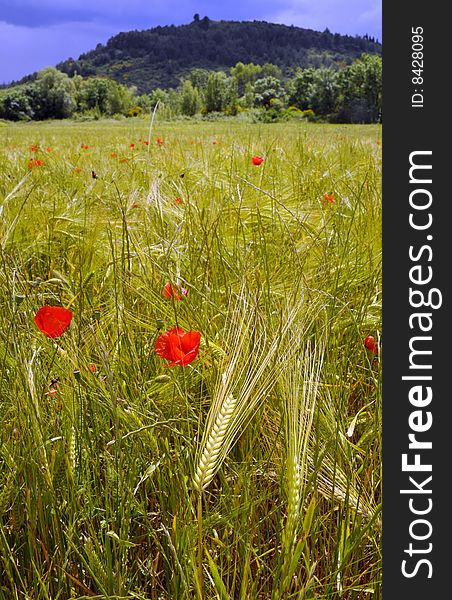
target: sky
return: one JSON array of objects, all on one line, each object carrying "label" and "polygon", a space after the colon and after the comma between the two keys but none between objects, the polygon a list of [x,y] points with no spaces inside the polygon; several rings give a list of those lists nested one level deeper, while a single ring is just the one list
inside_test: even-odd
[{"label": "sky", "polygon": [[229,0],[220,4],[219,0],[0,0],[0,83],[8,83],[48,66],[53,66],[70,57],[77,59],[79,55],[95,48],[98,43],[105,44],[109,38],[122,31],[149,29],[156,26],[188,24],[197,12],[202,19],[206,15],[213,20],[261,20],[323,31],[326,27],[333,33],[353,35],[370,35],[382,41],[382,0]]}]

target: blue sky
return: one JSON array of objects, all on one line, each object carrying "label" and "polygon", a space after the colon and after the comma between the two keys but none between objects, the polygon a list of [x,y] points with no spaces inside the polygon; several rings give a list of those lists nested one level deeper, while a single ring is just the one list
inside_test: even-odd
[{"label": "blue sky", "polygon": [[247,0],[230,0],[220,5],[218,1],[205,0],[0,0],[0,83],[8,83],[47,66],[53,66],[69,57],[76,58],[82,53],[95,48],[98,43],[104,43],[112,36],[122,31],[146,29],[159,25],[191,23],[194,14],[199,13],[202,19],[205,15],[214,20],[259,20],[303,27],[321,31],[327,27],[334,33],[363,35],[367,33],[381,41],[382,0]]}]

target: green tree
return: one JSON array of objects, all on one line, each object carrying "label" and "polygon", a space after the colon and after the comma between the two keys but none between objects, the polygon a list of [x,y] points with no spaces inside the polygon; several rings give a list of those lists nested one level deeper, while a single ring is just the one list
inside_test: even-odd
[{"label": "green tree", "polygon": [[210,73],[206,85],[204,99],[206,112],[221,111],[225,108],[227,100],[227,78],[225,73],[221,71]]},{"label": "green tree", "polygon": [[195,68],[190,71],[188,78],[194,87],[200,90],[206,87],[208,78],[210,73],[207,69],[199,68]]},{"label": "green tree", "polygon": [[29,120],[33,118],[34,114],[31,103],[28,87],[18,87],[12,89],[3,95],[0,101],[0,118],[2,118],[14,121],[25,120]]},{"label": "green tree", "polygon": [[338,86],[337,79],[337,71],[331,68],[322,67],[318,69],[314,70],[313,80],[311,86],[309,103],[312,110],[318,115],[326,116],[331,114],[334,112],[337,101]]},{"label": "green tree", "polygon": [[255,83],[262,71],[262,67],[253,63],[244,64],[243,62],[238,62],[235,66],[230,69],[231,76],[235,78],[237,82],[239,96],[245,95],[245,90],[248,84],[252,85]]},{"label": "green tree", "polygon": [[296,73],[294,78],[288,82],[288,104],[303,110],[312,109],[311,103],[315,73],[315,69],[311,68],[308,68],[303,70],[299,69]]},{"label": "green tree", "polygon": [[380,56],[365,54],[341,72],[337,119],[344,122],[357,123],[374,123],[381,120],[382,98],[382,61]]},{"label": "green tree", "polygon": [[193,86],[190,80],[185,80],[182,86],[181,93],[181,110],[182,114],[189,116],[193,116],[200,110],[201,106],[201,98],[198,89]]},{"label": "green tree", "polygon": [[75,89],[74,84],[67,74],[63,73],[52,67],[48,67],[38,72],[37,78],[33,86],[30,90],[34,102],[35,118],[39,119],[56,118],[66,118],[72,115],[76,108],[75,93]]},{"label": "green tree", "polygon": [[83,81],[79,94],[79,110],[84,111],[93,109],[97,109],[102,114],[108,114],[108,107],[109,87],[107,79],[103,78],[90,78]]},{"label": "green tree", "polygon": [[254,105],[262,107],[269,108],[276,105],[275,101],[279,101],[283,105],[286,99],[286,91],[278,78],[271,76],[257,79],[253,87],[254,95]]}]

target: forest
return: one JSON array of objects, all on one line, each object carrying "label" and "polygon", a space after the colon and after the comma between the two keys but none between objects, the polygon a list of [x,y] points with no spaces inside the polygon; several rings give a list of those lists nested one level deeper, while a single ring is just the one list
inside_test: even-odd
[{"label": "forest", "polygon": [[349,65],[338,67],[329,66],[297,68],[291,77],[284,76],[281,67],[271,63],[259,64],[238,62],[227,70],[213,70],[194,68],[183,77],[176,88],[156,88],[149,93],[139,94],[137,87],[120,83],[103,76],[83,76],[77,73],[71,76],[53,67],[41,70],[33,81],[0,90],[0,118],[11,121],[20,121],[73,118],[87,120],[105,117],[124,118],[148,114],[159,103],[161,118],[168,119],[198,117],[204,119],[217,119],[237,116],[249,122],[269,122],[305,119],[312,121],[347,123],[381,123],[382,60],[378,54],[364,54]]}]

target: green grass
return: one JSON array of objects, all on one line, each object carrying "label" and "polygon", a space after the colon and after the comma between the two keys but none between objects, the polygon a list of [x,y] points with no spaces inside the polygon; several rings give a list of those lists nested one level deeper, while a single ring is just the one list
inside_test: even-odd
[{"label": "green grass", "polygon": [[[381,373],[379,357],[369,353],[362,343],[367,334],[379,338],[381,321],[381,127],[295,124],[162,123],[157,116],[148,147],[149,124],[145,121],[9,125],[1,128],[0,199],[0,599],[61,600],[88,598],[167,600],[381,599]],[[190,365],[169,367],[153,351],[158,333],[176,326],[202,332],[199,354]],[[60,338],[48,339],[37,328],[32,318],[43,304],[63,305],[73,311],[73,321]],[[161,292],[167,280],[183,285],[189,293],[180,301],[166,299]],[[253,153],[266,157],[258,168],[250,163]],[[334,203],[325,203],[322,195],[334,193]],[[30,158],[44,163],[28,169]]]}]

